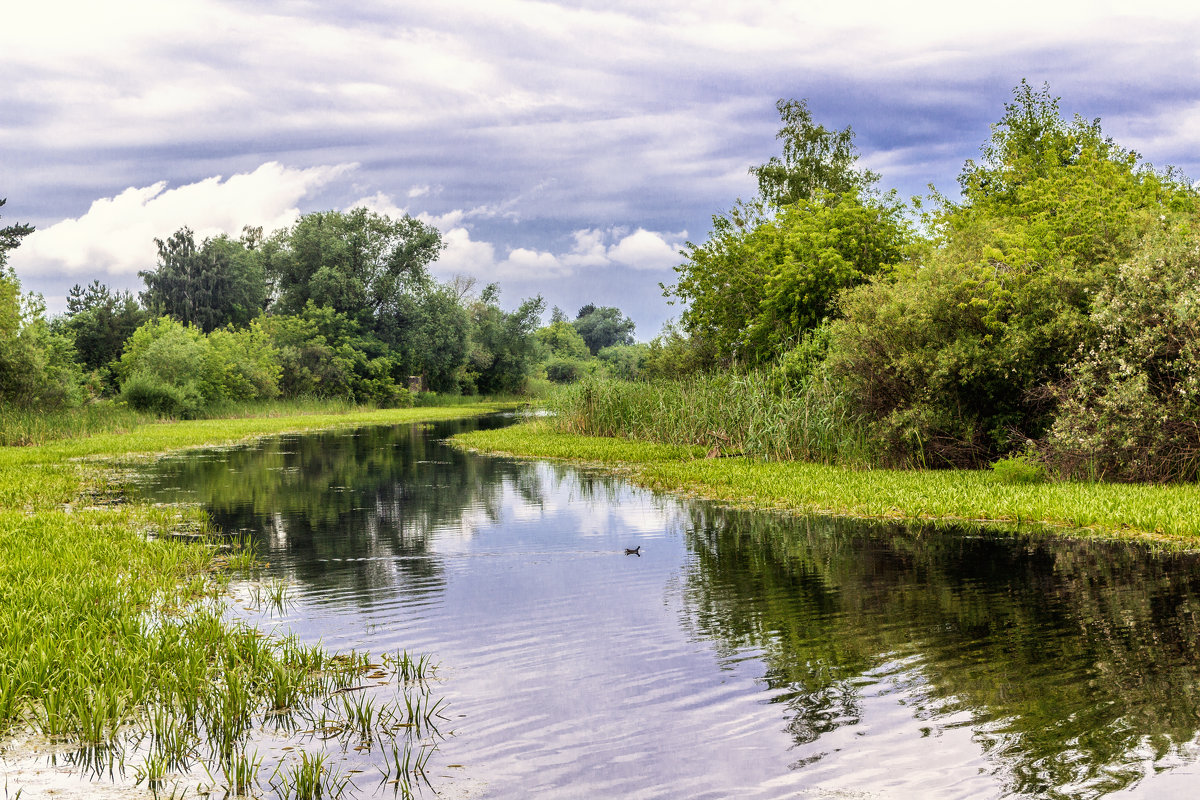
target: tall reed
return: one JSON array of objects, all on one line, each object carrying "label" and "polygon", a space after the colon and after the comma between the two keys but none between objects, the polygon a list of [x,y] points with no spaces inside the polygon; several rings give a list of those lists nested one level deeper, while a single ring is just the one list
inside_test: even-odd
[{"label": "tall reed", "polygon": [[781,385],[767,372],[696,375],[684,379],[638,382],[591,378],[553,390],[544,403],[553,414],[548,424],[562,432],[631,438],[677,445],[703,445],[715,455],[741,454],[768,460],[802,460],[826,463],[862,463],[872,461],[872,449],[862,425],[853,418],[845,399],[827,383],[816,378],[796,390]]}]

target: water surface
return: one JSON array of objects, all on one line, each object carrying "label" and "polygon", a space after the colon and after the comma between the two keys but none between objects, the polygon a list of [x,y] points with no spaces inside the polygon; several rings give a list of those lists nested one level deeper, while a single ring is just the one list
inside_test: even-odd
[{"label": "water surface", "polygon": [[[202,502],[221,529],[250,533],[270,563],[269,574],[292,583],[294,601],[283,614],[262,615],[257,622],[338,649],[435,653],[453,731],[433,758],[433,786],[445,796],[501,798],[1064,797],[1193,797],[1200,784],[1200,563],[1195,555],[1162,555],[1140,546],[734,511],[637,489],[615,478],[562,465],[469,455],[442,444],[441,438],[479,423],[468,421],[282,437],[245,448],[204,451],[162,461],[148,473],[140,491],[161,502]],[[370,780],[358,781],[364,795],[387,791]]]}]

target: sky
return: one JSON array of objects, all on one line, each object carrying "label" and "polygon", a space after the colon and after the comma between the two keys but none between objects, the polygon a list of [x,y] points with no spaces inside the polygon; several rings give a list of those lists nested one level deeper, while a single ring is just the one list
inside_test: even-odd
[{"label": "sky", "polygon": [[156,266],[155,241],[186,225],[202,238],[253,226],[285,228],[304,213],[361,206],[392,215],[410,214],[438,227],[447,246],[430,271],[441,280],[461,275],[499,284],[506,308],[535,293],[572,316],[586,303],[618,307],[637,323],[637,338],[647,341],[682,310],[663,296],[685,243],[705,240],[714,215],[756,192],[749,168],[779,154],[777,99],[806,98],[816,120],[832,128],[853,127],[864,164],[904,197],[927,194],[929,184],[954,197],[964,160],[976,156],[1020,80],[1049,85],[1066,113],[1101,119],[1105,132],[1158,166],[1170,164],[1200,178],[1200,4],[1015,0],[973,7],[960,2],[798,2],[445,0],[337,3],[296,0],[116,0],[106,3],[41,0],[6,7],[0,37],[0,184],[2,224],[28,222],[38,227],[9,258],[25,289],[43,293],[50,313],[62,312],[69,287],[98,280],[116,289],[144,289],[136,273]]}]

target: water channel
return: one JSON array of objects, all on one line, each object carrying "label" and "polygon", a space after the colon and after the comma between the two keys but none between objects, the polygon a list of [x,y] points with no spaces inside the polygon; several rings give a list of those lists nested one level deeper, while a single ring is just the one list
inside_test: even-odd
[{"label": "water channel", "polygon": [[[492,419],[281,437],[251,447],[197,452],[161,461],[147,473],[138,491],[159,502],[201,502],[221,529],[252,534],[270,565],[267,574],[292,586],[290,605],[254,620],[266,630],[289,630],[333,649],[431,652],[452,730],[432,758],[431,788],[445,798],[781,798],[1194,797],[1200,783],[1200,558],[1116,543],[736,511],[634,488],[621,479],[560,464],[465,454],[441,441],[460,429],[508,422]],[[361,780],[359,795],[390,794],[370,780]]]}]

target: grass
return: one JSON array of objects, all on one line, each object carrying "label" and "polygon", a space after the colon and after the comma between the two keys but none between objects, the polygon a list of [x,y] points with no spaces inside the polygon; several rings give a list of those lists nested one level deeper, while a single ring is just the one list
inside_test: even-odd
[{"label": "grass", "polygon": [[[202,511],[119,502],[119,481],[107,460],[145,457],[181,448],[229,444],[283,432],[440,419],[484,412],[493,407],[481,404],[469,407],[332,412],[164,423],[139,422],[129,429],[0,450],[0,734],[26,729],[94,753],[137,751],[130,763],[137,777],[156,793],[172,777],[199,763],[238,793],[257,780],[258,758],[245,753],[250,729],[282,713],[301,713],[307,705],[359,680],[372,665],[367,654],[332,655],[285,637],[264,637],[259,631],[221,616],[221,596],[228,579],[223,565],[253,566],[244,546],[227,554],[216,546]],[[314,758],[275,774],[281,785],[301,796],[312,790],[327,796],[345,791],[345,783]],[[287,585],[270,583],[262,592],[265,603],[286,603]],[[358,717],[356,730],[372,722]]]},{"label": "grass", "polygon": [[874,457],[873,447],[863,428],[852,421],[847,404],[827,383],[813,377],[800,389],[785,389],[766,371],[743,374],[722,373],[690,376],[686,379],[648,382],[588,379],[556,388],[547,394],[544,405],[553,413],[553,425],[562,432],[633,439],[682,446],[700,446],[723,455],[746,455],[775,460],[802,460],[826,463],[867,463]]},{"label": "grass", "polygon": [[468,448],[526,457],[568,458],[625,470],[635,481],[653,488],[685,492],[737,505],[872,518],[990,522],[1044,525],[1077,532],[1081,529],[1108,536],[1128,536],[1193,545],[1200,541],[1200,485],[1141,485],[1076,482],[1018,483],[1004,480],[990,471],[954,470],[933,471],[861,469],[794,461],[767,461],[745,457],[703,458],[705,448],[673,446],[616,438],[560,433],[542,420],[507,428],[461,434],[455,441]]}]

